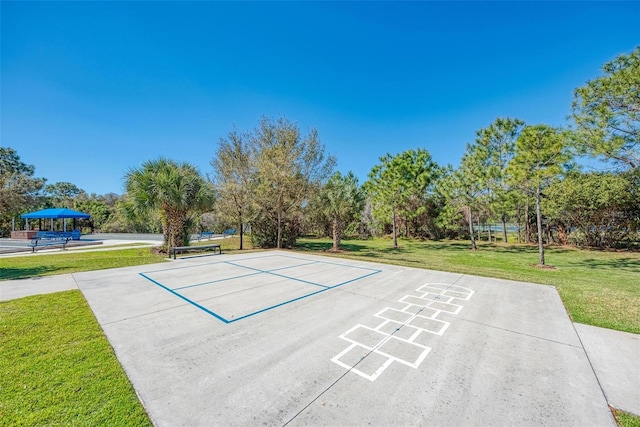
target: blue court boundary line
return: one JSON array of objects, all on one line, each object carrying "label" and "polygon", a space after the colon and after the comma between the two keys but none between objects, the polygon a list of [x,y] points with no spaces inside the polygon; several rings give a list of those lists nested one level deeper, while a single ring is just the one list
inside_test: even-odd
[{"label": "blue court boundary line", "polygon": [[[259,255],[251,257],[242,258],[242,261],[247,260],[263,259],[268,258],[280,257],[294,259],[308,262],[308,264],[317,263],[321,263],[364,270],[375,271],[381,271],[372,268],[353,265],[322,260],[314,260],[283,254],[271,254],[267,255]],[[208,263],[204,263],[196,265],[179,266],[171,268],[161,269],[143,272],[145,274],[168,271],[182,269],[193,268],[208,265],[214,265],[223,263],[227,263],[230,261],[216,261]],[[293,267],[281,267],[272,271],[274,271],[282,269],[291,268]],[[185,257],[180,258],[185,260]]]},{"label": "blue court boundary line", "polygon": [[[289,268],[294,268],[298,266],[278,268],[273,270],[261,270],[253,267],[243,266],[239,264],[236,264],[232,262],[228,262],[228,264],[252,270],[258,272],[255,274],[260,274],[262,273],[271,275],[296,281],[324,288],[329,288],[329,286],[324,285],[308,281],[302,279],[296,278],[291,277],[276,273],[273,271],[283,270]],[[307,264],[302,265],[308,265],[312,263]]]},{"label": "blue court boundary line", "polygon": [[218,319],[227,324],[230,323],[228,320],[214,312],[199,304],[180,294],[158,282],[150,278],[143,273],[138,274],[155,284],[175,295],[187,302],[202,310]]},{"label": "blue court boundary line", "polygon": [[[351,279],[347,281],[331,286],[321,285],[310,282],[300,279],[282,275],[266,270],[261,270],[251,267],[244,266],[227,261],[219,261],[219,262],[203,264],[206,265],[219,264],[224,263],[256,271],[255,273],[212,281],[212,282],[186,286],[180,288],[172,289],[149,277],[144,273],[138,273],[143,277],[187,302],[211,315],[226,324],[232,323],[285,305],[359,280],[379,273],[383,270],[351,266],[352,265],[320,261],[313,261],[303,265],[308,265],[318,263],[323,263],[351,268],[357,268],[371,271],[371,273]],[[243,315],[234,319],[227,319],[220,315],[177,292],[176,290],[239,278],[261,274],[269,274],[295,281],[323,287],[323,289],[307,294]],[[272,257],[278,256],[307,261],[311,260],[300,258],[281,255],[272,255]],[[278,268],[273,270],[274,271],[297,267],[302,265],[285,267]],[[168,271],[173,269],[166,269],[164,270],[156,270],[148,273]],[[198,267],[199,266],[185,266],[174,269]],[[250,259],[263,258],[268,257],[253,257]]]},{"label": "blue court boundary line", "polygon": [[227,278],[214,280],[206,282],[199,283],[191,285],[182,286],[182,287],[173,288],[173,290],[180,290],[195,287],[207,285],[231,280],[235,279],[248,277],[256,275],[261,274],[260,272],[255,272],[246,274],[243,275],[235,276]]}]

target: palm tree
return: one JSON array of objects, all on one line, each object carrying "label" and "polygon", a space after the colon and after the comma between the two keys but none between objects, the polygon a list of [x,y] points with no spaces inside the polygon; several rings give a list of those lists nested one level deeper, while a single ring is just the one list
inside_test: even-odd
[{"label": "palm tree", "polygon": [[210,210],[213,202],[213,189],[201,175],[195,166],[187,163],[179,163],[173,160],[162,158],[144,162],[139,169],[133,168],[128,171],[125,177],[125,187],[135,209],[139,211],[158,211],[161,220],[164,238],[164,249],[175,246],[180,246],[188,243],[189,226],[192,224],[194,215]]},{"label": "palm tree", "polygon": [[337,171],[329,180],[325,186],[321,198],[322,204],[327,216],[332,223],[333,245],[333,250],[336,251],[340,249],[341,238],[345,227],[356,215],[362,211],[364,202],[363,192],[358,186],[358,178],[351,172],[344,176]]}]

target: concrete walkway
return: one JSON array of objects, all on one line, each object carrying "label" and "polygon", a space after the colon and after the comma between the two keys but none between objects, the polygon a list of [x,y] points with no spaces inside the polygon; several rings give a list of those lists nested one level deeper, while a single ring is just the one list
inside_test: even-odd
[{"label": "concrete walkway", "polygon": [[[82,290],[155,425],[242,425],[263,423],[269,425],[347,424],[352,425],[616,425],[606,405],[640,415],[640,336],[571,323],[554,287],[285,252],[268,252],[260,254],[226,255],[179,260],[175,262],[21,280],[0,281],[0,300],[71,289]],[[264,306],[267,310],[227,325],[210,313],[223,314],[227,320]],[[228,288],[201,286],[206,276],[215,281],[228,274]],[[319,293],[293,301],[314,281],[322,281]],[[380,272],[360,279],[344,279],[357,270]],[[236,276],[235,268],[251,269],[250,278]],[[411,311],[433,294],[437,297],[415,312]]]}]

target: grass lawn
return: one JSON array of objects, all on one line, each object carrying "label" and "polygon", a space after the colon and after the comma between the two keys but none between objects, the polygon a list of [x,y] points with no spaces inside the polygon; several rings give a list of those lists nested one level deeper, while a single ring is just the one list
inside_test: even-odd
[{"label": "grass lawn", "polygon": [[[75,250],[70,249],[56,253],[41,254],[37,256],[30,255],[0,258],[0,280],[8,280],[96,270],[166,262],[168,255],[154,253],[151,248],[125,248],[100,251]],[[239,237],[230,237],[225,239],[195,242],[191,245],[220,243],[223,253],[232,253],[239,249]],[[250,239],[244,238],[243,247],[248,250],[252,248]],[[90,249],[100,249],[94,246]]]},{"label": "grass lawn", "polygon": [[94,252],[67,250],[56,253],[41,254],[36,256],[32,255],[0,258],[0,280],[16,279],[58,274],[72,273],[155,263],[165,261],[165,256],[152,253],[151,248],[131,248],[123,249],[98,251]]},{"label": "grass lawn", "polygon": [[135,426],[152,426],[147,415],[94,316],[80,291],[69,291],[54,294],[34,296],[0,303],[0,415],[0,424],[10,426],[60,425],[95,426],[102,425]]},{"label": "grass lawn", "polygon": [[[549,248],[545,250],[547,264],[556,267],[552,269],[541,269],[534,266],[538,261],[538,246],[479,243],[479,251],[469,251],[470,243],[460,241],[428,241],[400,240],[398,249],[392,248],[392,242],[387,239],[343,241],[343,252],[334,255],[327,251],[322,254],[406,266],[552,285],[556,287],[573,321],[611,329],[640,334],[640,254],[636,252],[610,252],[583,250],[572,248]],[[331,249],[330,239],[299,239],[297,250],[319,252]]]}]

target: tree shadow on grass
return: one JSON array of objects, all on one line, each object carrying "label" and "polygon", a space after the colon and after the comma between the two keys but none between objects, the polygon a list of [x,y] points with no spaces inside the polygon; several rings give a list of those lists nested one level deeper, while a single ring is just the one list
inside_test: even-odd
[{"label": "tree shadow on grass", "polygon": [[[298,250],[310,252],[327,252],[331,250],[333,246],[332,242],[311,242],[307,241],[305,242],[300,242],[296,243],[295,249]],[[360,245],[351,243],[342,243],[341,246],[341,250],[347,252],[354,252],[371,251],[372,249],[364,245]]]},{"label": "tree shadow on grass", "polygon": [[597,269],[606,268],[640,273],[640,259],[627,257],[625,258],[619,258],[606,260],[586,259],[575,262],[571,262],[570,265],[582,267],[590,269]]},{"label": "tree shadow on grass", "polygon": [[9,280],[24,279],[36,277],[43,276],[56,271],[60,269],[55,267],[45,266],[39,266],[37,267],[13,268],[3,268],[0,274],[0,280]]}]

